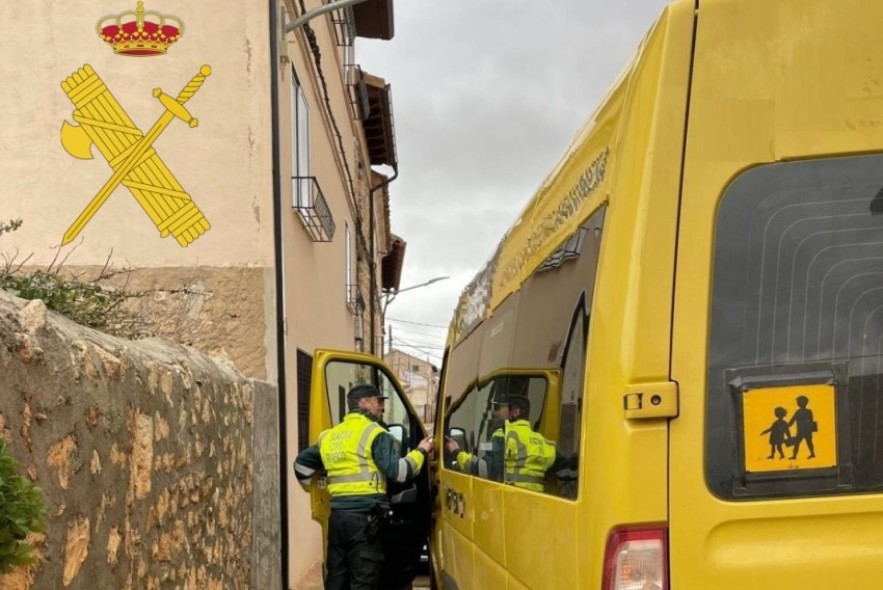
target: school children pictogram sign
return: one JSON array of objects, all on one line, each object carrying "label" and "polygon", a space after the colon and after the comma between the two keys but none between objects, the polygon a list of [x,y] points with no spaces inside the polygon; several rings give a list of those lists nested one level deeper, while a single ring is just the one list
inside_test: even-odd
[{"label": "school children pictogram sign", "polygon": [[743,392],[743,432],[745,467],[746,472],[755,473],[804,469],[830,468],[837,466],[837,433],[834,385],[814,384],[751,389]]}]

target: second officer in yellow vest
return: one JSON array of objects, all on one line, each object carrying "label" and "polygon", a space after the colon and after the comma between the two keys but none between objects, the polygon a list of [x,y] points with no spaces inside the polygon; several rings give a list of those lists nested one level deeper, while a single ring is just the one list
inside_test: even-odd
[{"label": "second officer in yellow vest", "polygon": [[576,456],[565,456],[558,452],[555,442],[547,439],[533,429],[529,421],[530,409],[530,400],[525,395],[512,395],[508,397],[509,417],[505,429],[504,482],[522,488],[541,492],[545,491],[545,477],[548,471],[557,475],[576,470],[577,463]]},{"label": "second officer in yellow vest", "polygon": [[348,413],[340,424],[320,434],[317,443],[299,453],[295,462],[296,478],[306,490],[314,474],[324,470],[327,474],[331,503],[326,560],[326,590],[373,590],[377,588],[383,561],[383,547],[376,519],[390,508],[385,488],[387,480],[405,482],[419,473],[432,447],[432,438],[423,439],[417,448],[400,459],[393,438],[381,423],[386,400],[372,384],[361,384],[352,388],[347,395]]}]

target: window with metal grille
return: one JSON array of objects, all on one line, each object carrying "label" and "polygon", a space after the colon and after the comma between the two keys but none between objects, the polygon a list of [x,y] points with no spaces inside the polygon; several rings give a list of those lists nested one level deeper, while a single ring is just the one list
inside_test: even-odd
[{"label": "window with metal grille", "polygon": [[297,350],[296,357],[297,383],[297,413],[298,435],[298,450],[301,451],[309,446],[309,427],[310,399],[312,364],[312,357],[301,350]]},{"label": "window with metal grille", "polygon": [[292,174],[294,206],[308,208],[313,205],[310,181],[310,120],[309,107],[303,90],[292,65],[291,72],[291,79],[292,89],[291,93],[292,155]]}]

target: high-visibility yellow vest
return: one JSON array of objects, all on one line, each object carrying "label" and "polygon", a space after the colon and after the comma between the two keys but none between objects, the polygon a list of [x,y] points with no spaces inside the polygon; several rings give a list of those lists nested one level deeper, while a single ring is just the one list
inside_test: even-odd
[{"label": "high-visibility yellow vest", "polygon": [[504,482],[523,488],[538,491],[544,491],[544,479],[546,470],[554,463],[556,455],[555,443],[545,438],[540,434],[534,431],[527,420],[517,420],[508,424],[506,428],[506,446]]},{"label": "high-visibility yellow vest", "polygon": [[[456,457],[458,468],[461,472],[477,475],[483,478],[489,478],[495,467],[488,465],[489,455],[487,451],[482,458],[466,451],[460,451]],[[490,443],[492,448],[498,442],[505,446],[504,441],[505,434],[502,426],[492,432]],[[503,459],[499,455],[492,458],[500,461]],[[495,473],[499,474],[500,469],[498,464]]]},{"label": "high-visibility yellow vest", "polygon": [[331,496],[340,496],[382,494],[386,493],[386,478],[378,469],[373,459],[372,446],[377,436],[386,431],[383,427],[362,414],[353,412],[346,415],[341,423],[335,427],[322,433],[318,441],[319,450],[328,478],[328,490]]}]

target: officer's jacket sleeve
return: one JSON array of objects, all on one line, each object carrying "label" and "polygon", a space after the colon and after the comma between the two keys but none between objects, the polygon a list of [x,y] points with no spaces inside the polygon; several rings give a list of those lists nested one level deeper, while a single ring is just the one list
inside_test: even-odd
[{"label": "officer's jacket sleeve", "polygon": [[487,454],[485,460],[486,461],[487,477],[496,481],[502,481],[504,472],[505,440],[502,427],[496,431],[492,437],[492,448]]},{"label": "officer's jacket sleeve", "polygon": [[425,459],[423,452],[416,449],[410,452],[403,458],[399,458],[395,448],[393,436],[385,432],[377,436],[373,444],[372,451],[373,458],[379,470],[386,476],[387,480],[402,483],[416,476],[420,471]]},{"label": "officer's jacket sleeve", "polygon": [[578,474],[578,454],[563,454],[556,450],[556,455],[554,463],[550,466],[549,470],[560,479],[565,480],[575,480]]},{"label": "officer's jacket sleeve", "polygon": [[488,469],[488,465],[486,459],[478,457],[465,451],[460,451],[456,458],[458,467],[461,472],[479,476],[483,478],[489,478]]},{"label": "officer's jacket sleeve", "polygon": [[297,480],[301,487],[308,491],[314,474],[318,471],[323,471],[324,469],[318,445],[313,445],[300,452],[296,458],[294,465],[295,472]]}]

